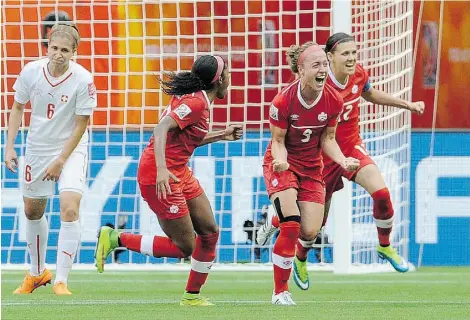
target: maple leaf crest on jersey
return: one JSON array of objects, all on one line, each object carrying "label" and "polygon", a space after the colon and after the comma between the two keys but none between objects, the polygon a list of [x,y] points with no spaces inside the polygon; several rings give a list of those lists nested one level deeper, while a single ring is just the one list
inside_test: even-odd
[{"label": "maple leaf crest on jersey", "polygon": [[269,112],[271,118],[277,121],[279,120],[278,113],[278,108],[273,104],[271,104]]},{"label": "maple leaf crest on jersey", "polygon": [[328,117],[326,113],[324,112],[320,113],[318,116],[318,120],[321,121],[326,121]]},{"label": "maple leaf crest on jersey", "polygon": [[187,115],[191,113],[191,109],[185,104],[181,104],[181,105],[177,107],[174,111],[175,114],[181,119],[182,119],[187,116]]}]

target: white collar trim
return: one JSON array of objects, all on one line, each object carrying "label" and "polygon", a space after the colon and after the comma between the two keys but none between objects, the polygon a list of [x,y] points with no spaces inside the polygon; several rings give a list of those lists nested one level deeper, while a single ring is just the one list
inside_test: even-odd
[{"label": "white collar trim", "polygon": [[331,79],[335,86],[336,86],[340,89],[344,90],[346,87],[348,83],[349,79],[349,75],[347,76],[346,81],[344,85],[339,82],[334,75],[330,68],[328,68],[328,75]]},{"label": "white collar trim", "polygon": [[205,90],[201,90],[203,94],[207,101],[207,103],[210,107],[211,103],[209,99]]},{"label": "white collar trim", "polygon": [[318,103],[322,96],[323,92],[323,89],[313,103],[309,105],[303,98],[301,94],[301,82],[299,81],[297,93],[297,96],[299,100],[303,107],[307,109],[311,109],[313,107]]}]

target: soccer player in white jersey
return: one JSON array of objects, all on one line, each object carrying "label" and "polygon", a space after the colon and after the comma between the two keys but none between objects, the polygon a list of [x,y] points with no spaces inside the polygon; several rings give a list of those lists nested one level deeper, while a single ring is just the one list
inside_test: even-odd
[{"label": "soccer player in white jersey", "polygon": [[31,264],[23,282],[13,293],[18,294],[29,294],[39,287],[51,283],[52,273],[44,267],[48,237],[48,223],[44,214],[48,197],[54,194],[57,181],[60,195],[60,211],[61,225],[58,239],[56,276],[53,288],[54,293],[58,295],[71,295],[66,284],[80,240],[79,208],[86,176],[88,140],[87,126],[90,117],[97,104],[96,90],[91,73],[71,59],[77,49],[80,39],[78,31],[73,25],[55,24],[51,31],[46,59],[41,59],[28,63],[21,72],[14,85],[15,94],[8,125],[8,136],[5,151],[5,163],[9,170],[15,172],[18,165],[17,155],[14,148],[14,142],[21,123],[26,102],[31,101],[31,120],[27,138],[22,187],[26,220],[26,239]]}]

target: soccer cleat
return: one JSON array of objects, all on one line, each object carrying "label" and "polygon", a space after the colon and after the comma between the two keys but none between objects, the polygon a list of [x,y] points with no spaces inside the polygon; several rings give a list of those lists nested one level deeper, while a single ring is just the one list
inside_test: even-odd
[{"label": "soccer cleat", "polygon": [[274,291],[272,297],[272,304],[275,305],[296,305],[296,304],[293,300],[290,292],[286,291],[285,291],[276,295]]},{"label": "soccer cleat", "polygon": [[186,292],[185,292],[180,302],[181,307],[182,306],[213,306],[214,304],[210,302],[208,298],[203,297],[199,294],[194,294]]},{"label": "soccer cleat", "polygon": [[106,226],[102,226],[98,235],[98,239],[95,251],[95,265],[97,268],[99,273],[102,273],[104,270],[104,264],[107,258],[112,251],[120,245],[118,239],[121,232],[116,231],[115,229]]},{"label": "soccer cleat", "polygon": [[62,282],[56,282],[53,287],[53,291],[55,295],[72,295],[72,293],[68,290],[67,285],[66,283]]},{"label": "soccer cleat", "polygon": [[22,284],[12,293],[16,294],[30,294],[36,289],[41,286],[46,286],[46,284],[51,284],[52,274],[48,269],[44,269],[43,273],[41,275],[37,276],[33,276],[28,272],[26,272],[26,274]]},{"label": "soccer cleat", "polygon": [[378,255],[380,258],[388,260],[396,271],[401,272],[403,273],[408,271],[409,270],[409,266],[407,262],[398,254],[397,250],[390,245],[386,247],[382,247],[380,244],[377,248]]},{"label": "soccer cleat", "polygon": [[296,257],[294,258],[293,269],[293,273],[294,281],[299,288],[303,290],[307,290],[309,287],[309,274],[307,268],[307,261],[301,261]]},{"label": "soccer cleat", "polygon": [[263,246],[270,242],[273,236],[277,229],[277,228],[273,226],[272,221],[272,219],[275,214],[275,209],[270,206],[268,208],[265,223],[261,226],[257,232],[256,241],[258,245]]}]

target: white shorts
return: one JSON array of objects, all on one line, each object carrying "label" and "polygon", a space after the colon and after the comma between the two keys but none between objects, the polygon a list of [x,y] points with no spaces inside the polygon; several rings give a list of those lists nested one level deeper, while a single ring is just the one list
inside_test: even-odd
[{"label": "white shorts", "polygon": [[[22,185],[23,196],[30,198],[40,198],[55,195],[55,181],[42,181],[46,170],[49,164],[53,162],[57,157],[56,155],[52,156],[39,156],[26,154],[24,163],[23,174],[23,187]],[[58,180],[58,187],[59,193],[65,191],[70,191],[83,194],[86,180],[87,160],[87,150],[80,149],[76,148],[72,153],[64,165],[62,172]]]}]

